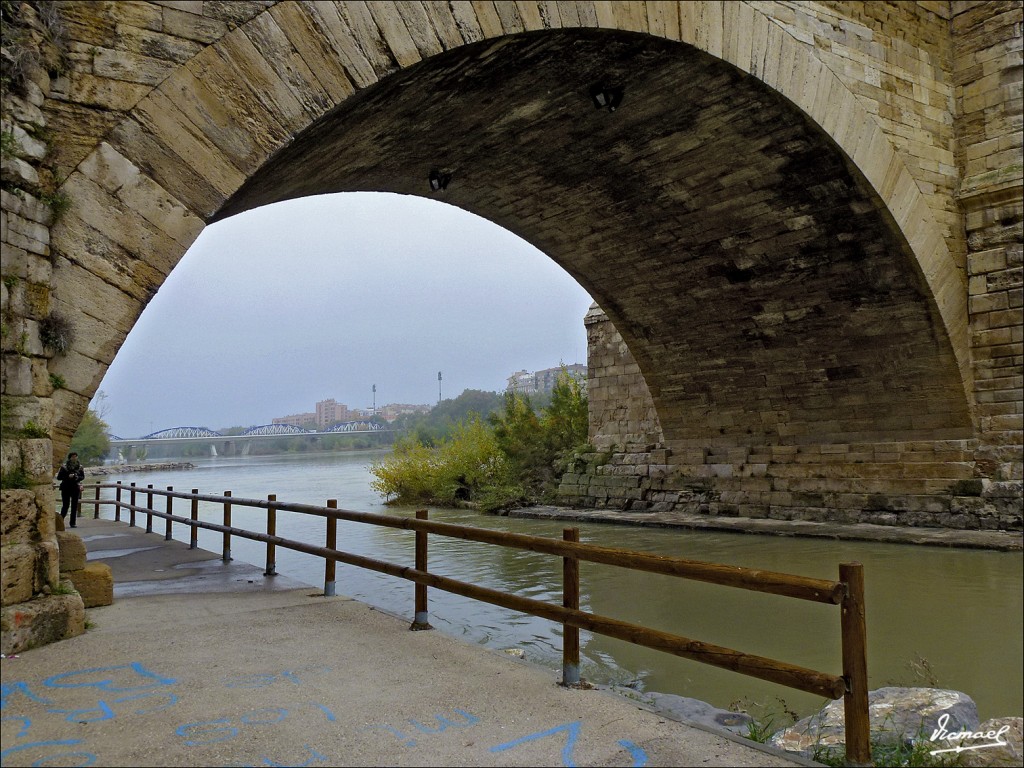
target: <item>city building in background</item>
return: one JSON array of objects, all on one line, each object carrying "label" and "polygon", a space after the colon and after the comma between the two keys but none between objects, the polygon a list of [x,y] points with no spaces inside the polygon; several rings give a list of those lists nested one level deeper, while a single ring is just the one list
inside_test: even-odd
[{"label": "city building in background", "polygon": [[517,371],[508,377],[506,390],[524,395],[549,394],[553,389],[559,377],[563,371],[581,384],[585,389],[587,381],[587,364],[571,364],[530,372],[523,370]]},{"label": "city building in background", "polygon": [[371,419],[375,414],[388,422],[394,421],[398,416],[409,413],[426,412],[431,411],[432,405],[388,404],[375,409],[354,409],[333,399],[326,399],[316,403],[314,411],[272,418],[272,424],[289,424],[316,431],[322,431],[339,423]]},{"label": "city building in background", "polygon": [[333,398],[320,401],[316,403],[316,421],[318,430],[322,430],[335,424],[352,420],[356,417],[355,413],[349,409],[347,405],[336,402]]},{"label": "city building in background", "polygon": [[318,414],[310,412],[311,413],[303,413],[273,418],[272,424],[288,424],[312,430],[317,428],[316,418]]}]

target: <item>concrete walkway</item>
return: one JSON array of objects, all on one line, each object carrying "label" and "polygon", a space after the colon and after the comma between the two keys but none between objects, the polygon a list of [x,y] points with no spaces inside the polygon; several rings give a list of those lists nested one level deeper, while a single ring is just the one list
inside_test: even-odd
[{"label": "concrete walkway", "polygon": [[224,565],[217,555],[120,523],[86,518],[75,531],[86,541],[90,559],[109,563],[115,575],[115,604],[87,610],[88,631],[82,636],[3,659],[3,766],[42,764],[132,766],[460,766],[511,765],[520,766],[767,766],[812,765],[738,738],[674,720],[608,691],[561,688],[550,670],[431,631],[409,632],[408,622],[344,597],[323,598],[322,590],[236,562]]}]

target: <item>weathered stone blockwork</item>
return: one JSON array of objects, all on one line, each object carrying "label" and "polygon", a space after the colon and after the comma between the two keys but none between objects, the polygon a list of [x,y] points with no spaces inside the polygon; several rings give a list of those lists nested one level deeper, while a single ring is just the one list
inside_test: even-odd
[{"label": "weathered stone blockwork", "polygon": [[1020,33],[1024,18],[1023,6],[1017,2],[953,3],[954,63],[957,104],[957,159],[961,174],[958,198],[963,209],[967,246],[969,317],[976,409],[981,445],[977,453],[981,471],[988,478],[1020,480],[1024,476],[1021,434],[1024,423],[1024,292],[1022,288],[1022,242],[1024,235],[1024,157],[1022,147],[1024,61]]},{"label": "weathered stone blockwork", "polygon": [[597,304],[591,306],[585,319],[588,344],[588,367],[589,433],[592,444],[600,451],[619,445],[661,443],[663,436],[657,414],[646,383],[635,360],[631,356],[625,343]]},{"label": "weathered stone blockwork", "polygon": [[586,456],[587,467],[563,477],[558,493],[563,503],[579,506],[655,512],[671,511],[741,517],[991,530],[1022,530],[1021,481],[990,476],[987,450],[976,440],[910,441],[841,444],[668,448],[661,438],[654,406],[635,362],[609,320],[594,306],[586,317],[589,347],[587,388],[600,394],[591,398],[590,441],[601,453]]},{"label": "weathered stone blockwork", "polygon": [[[28,24],[37,57],[20,92],[3,94],[3,129],[17,148],[2,161],[3,335],[4,469],[39,489],[50,477],[45,456],[61,457],[105,371],[146,304],[206,223],[289,197],[354,189],[426,195],[425,169],[440,163],[456,173],[443,198],[526,237],[576,277],[616,325],[592,387],[594,440],[626,449],[569,496],[605,503],[696,504],[722,514],[893,516],[906,522],[1014,526],[1014,483],[1021,479],[1021,6],[1020,2],[715,0],[684,2],[278,2],[274,0],[115,2],[70,1],[45,5],[60,17]],[[56,565],[53,532],[35,532],[51,502],[36,492],[36,507],[5,537],[30,559],[11,571],[51,574]],[[39,331],[54,314],[73,319],[78,333],[66,355],[53,357]],[[597,80],[615,77],[626,86],[626,102],[613,114],[592,109],[587,90]],[[49,206],[62,196],[71,203],[56,221]]]},{"label": "weathered stone blockwork", "polygon": [[0,130],[5,136],[5,149],[0,162],[0,252],[2,259],[0,288],[2,413],[0,463],[4,487],[0,494],[2,577],[0,581],[0,616],[3,653],[10,653],[79,634],[85,629],[82,601],[78,593],[58,594],[60,554],[54,527],[52,428],[55,418],[52,396],[56,380],[49,375],[49,362],[53,354],[43,330],[54,317],[50,231],[54,218],[51,202],[58,199],[49,158],[48,123],[42,109],[51,86],[47,66],[55,66],[60,57],[49,32],[30,7],[25,7],[20,42],[35,55],[27,56],[22,81],[14,87],[5,83],[0,114]]}]

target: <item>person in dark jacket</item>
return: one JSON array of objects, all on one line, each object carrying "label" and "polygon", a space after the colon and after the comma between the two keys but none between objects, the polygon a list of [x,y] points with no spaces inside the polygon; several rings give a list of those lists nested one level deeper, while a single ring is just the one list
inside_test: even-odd
[{"label": "person in dark jacket", "polygon": [[76,525],[78,507],[81,491],[81,484],[84,480],[85,475],[84,470],[79,460],[77,452],[71,452],[58,470],[57,477],[61,493],[62,502],[61,517],[66,518],[70,509],[71,516],[70,527],[75,529]]}]

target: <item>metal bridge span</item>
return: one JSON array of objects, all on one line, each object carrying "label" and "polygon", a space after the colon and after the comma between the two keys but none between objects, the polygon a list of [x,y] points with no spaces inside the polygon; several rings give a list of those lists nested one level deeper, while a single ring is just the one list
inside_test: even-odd
[{"label": "metal bridge span", "polygon": [[226,435],[201,427],[177,427],[160,431],[138,438],[125,438],[110,436],[111,453],[117,453],[129,461],[135,453],[151,446],[209,444],[211,455],[247,455],[252,444],[277,440],[286,437],[308,438],[312,443],[324,437],[342,434],[360,435],[383,434],[394,432],[391,428],[370,422],[347,422],[323,431],[312,431],[290,425],[267,425],[251,428],[238,435]]}]

